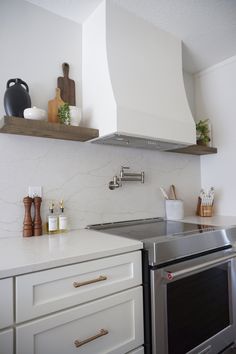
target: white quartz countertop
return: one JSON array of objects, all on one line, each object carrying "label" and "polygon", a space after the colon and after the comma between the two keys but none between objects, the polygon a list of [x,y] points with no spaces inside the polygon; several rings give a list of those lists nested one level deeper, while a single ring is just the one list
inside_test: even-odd
[{"label": "white quartz countertop", "polygon": [[66,234],[48,235],[37,237],[24,238],[20,237],[4,238],[0,239],[0,278],[2,278],[41,270],[96,259],[137,250],[143,248],[142,242],[91,230],[80,229],[68,232]]},{"label": "white quartz countertop", "polygon": [[[91,260],[133,251],[144,248],[142,242],[100,232],[92,230],[81,229],[67,232],[69,233],[55,235],[25,238],[22,237],[0,238],[0,278],[3,278],[16,275],[62,266]],[[217,216],[209,217],[187,216],[181,221],[192,223],[198,223],[207,225],[224,226],[236,226],[236,216]]]},{"label": "white quartz countertop", "polygon": [[197,223],[205,225],[222,226],[236,226],[236,216],[216,216],[218,215],[211,217],[190,216],[186,216],[182,221],[184,221],[190,223]]}]

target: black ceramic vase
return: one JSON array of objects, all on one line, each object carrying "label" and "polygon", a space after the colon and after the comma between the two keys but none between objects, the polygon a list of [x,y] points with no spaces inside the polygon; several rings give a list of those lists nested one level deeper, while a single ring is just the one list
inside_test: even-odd
[{"label": "black ceramic vase", "polygon": [[4,105],[5,111],[8,116],[23,117],[23,115],[24,109],[32,107],[31,106],[31,100],[30,98],[28,85],[25,82],[18,78],[14,79],[12,79],[8,80],[7,85],[7,89],[4,96]]}]

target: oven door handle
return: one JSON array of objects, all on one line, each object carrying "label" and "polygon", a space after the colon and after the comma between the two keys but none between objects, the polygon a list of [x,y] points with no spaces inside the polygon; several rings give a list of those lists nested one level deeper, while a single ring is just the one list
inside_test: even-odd
[{"label": "oven door handle", "polygon": [[168,282],[175,280],[178,278],[182,277],[196,273],[200,271],[203,271],[216,265],[218,265],[226,261],[234,259],[236,256],[236,252],[229,255],[218,258],[217,259],[201,263],[197,265],[179,270],[171,272],[173,271],[164,270],[163,273],[163,279]]}]

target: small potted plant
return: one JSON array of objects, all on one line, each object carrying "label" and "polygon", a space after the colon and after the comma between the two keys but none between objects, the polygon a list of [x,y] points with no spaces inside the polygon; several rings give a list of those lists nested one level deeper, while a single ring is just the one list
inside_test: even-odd
[{"label": "small potted plant", "polygon": [[209,121],[208,119],[204,120],[200,120],[197,124],[196,122],[197,141],[198,146],[199,145],[203,145],[207,146],[211,140],[210,138]]},{"label": "small potted plant", "polygon": [[71,120],[69,104],[67,103],[65,103],[59,107],[58,110],[58,117],[61,124],[70,125]]}]

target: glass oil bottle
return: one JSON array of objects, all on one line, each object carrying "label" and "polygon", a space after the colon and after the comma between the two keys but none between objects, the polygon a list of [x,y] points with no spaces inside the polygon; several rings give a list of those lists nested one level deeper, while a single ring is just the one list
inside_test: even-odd
[{"label": "glass oil bottle", "polygon": [[52,201],[49,206],[49,213],[47,219],[47,233],[50,234],[57,234],[59,232],[58,229],[58,221],[57,217],[54,212],[54,204]]},{"label": "glass oil bottle", "polygon": [[64,211],[64,202],[62,199],[59,204],[60,214],[59,212],[58,221],[58,226],[59,226],[58,228],[60,233],[62,232],[66,232],[68,229],[68,219]]}]

